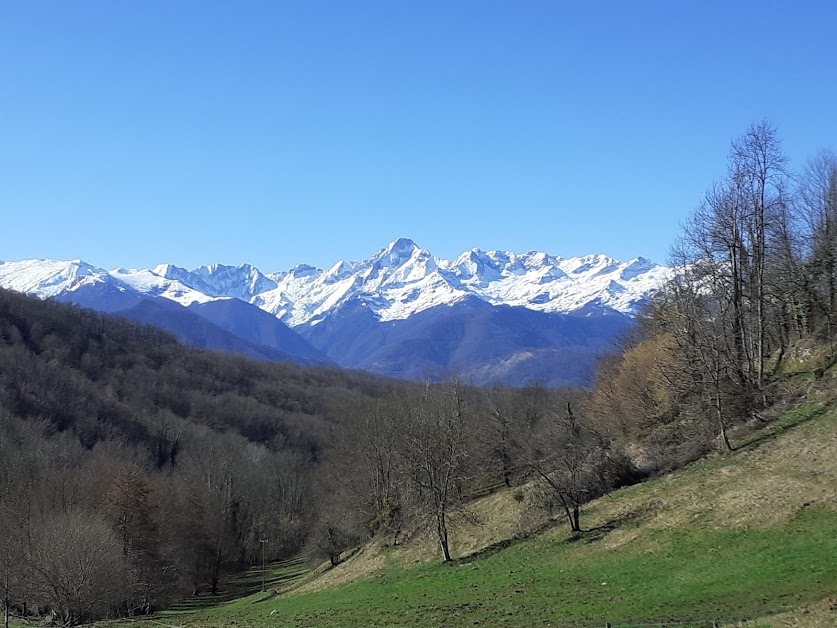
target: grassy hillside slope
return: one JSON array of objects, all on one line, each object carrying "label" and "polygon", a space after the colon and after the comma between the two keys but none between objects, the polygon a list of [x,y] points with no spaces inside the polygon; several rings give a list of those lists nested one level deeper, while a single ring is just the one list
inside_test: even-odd
[{"label": "grassy hillside slope", "polygon": [[482,526],[461,525],[453,546],[470,553],[451,564],[436,563],[431,548],[420,541],[397,548],[367,547],[341,565],[278,597],[253,596],[197,613],[168,617],[173,624],[195,626],[471,626],[596,625],[675,620],[720,620],[727,623],[762,617],[751,625],[836,625],[837,577],[837,408],[811,400],[741,444],[734,455],[710,458],[658,480],[627,488],[590,504],[582,520],[586,532],[573,538],[561,524],[537,534],[506,540],[538,523],[518,521],[523,508],[512,491],[488,497],[473,507],[486,521]]}]

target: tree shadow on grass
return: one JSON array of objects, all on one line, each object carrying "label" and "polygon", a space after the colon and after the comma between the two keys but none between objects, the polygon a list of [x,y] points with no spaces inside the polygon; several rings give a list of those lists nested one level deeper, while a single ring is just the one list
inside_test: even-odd
[{"label": "tree shadow on grass", "polygon": [[[558,519],[552,519],[546,522],[536,529],[490,545],[483,549],[455,560],[450,564],[459,565],[464,565],[484,559],[516,545],[534,538],[542,533],[559,525],[566,525],[566,515]],[[633,511],[619,516],[599,526],[576,533],[560,542],[561,545],[570,545],[580,543],[591,543],[603,538],[609,533],[621,527],[636,524],[644,519],[643,512]]]},{"label": "tree shadow on grass", "polygon": [[530,540],[543,532],[563,523],[563,520],[550,520],[544,523],[535,529],[492,544],[482,549],[460,558],[451,561],[451,564],[458,565],[463,565],[478,561],[491,556],[520,543]]},{"label": "tree shadow on grass", "polygon": [[832,408],[827,404],[823,404],[807,412],[796,412],[794,416],[784,418],[764,428],[758,432],[743,440],[733,445],[732,450],[735,452],[754,449],[774,440],[787,432],[797,427],[813,420],[827,413]]},{"label": "tree shadow on grass", "polygon": [[561,542],[565,545],[586,544],[593,543],[602,539],[610,533],[618,529],[629,525],[633,526],[644,520],[644,516],[642,512],[638,511],[630,511],[612,519],[599,526],[578,532]]},{"label": "tree shadow on grass", "polygon": [[[188,613],[215,607],[260,592],[262,585],[261,566],[254,566],[249,569],[238,574],[234,574],[222,582],[217,594],[213,595],[207,592],[186,598],[169,606],[165,610],[170,613]],[[311,566],[299,556],[291,559],[271,563],[266,566],[265,589],[264,595],[254,602],[266,601],[276,595],[276,589],[292,583],[300,579],[311,570]]]}]

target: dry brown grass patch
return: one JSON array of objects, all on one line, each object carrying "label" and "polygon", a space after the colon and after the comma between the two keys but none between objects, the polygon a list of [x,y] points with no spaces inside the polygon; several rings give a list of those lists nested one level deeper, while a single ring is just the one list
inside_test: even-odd
[{"label": "dry brown grass patch", "polygon": [[834,628],[837,624],[837,598],[828,598],[815,604],[804,606],[794,611],[760,619],[736,624],[741,628],[748,628],[752,626],[769,626],[773,628]]}]

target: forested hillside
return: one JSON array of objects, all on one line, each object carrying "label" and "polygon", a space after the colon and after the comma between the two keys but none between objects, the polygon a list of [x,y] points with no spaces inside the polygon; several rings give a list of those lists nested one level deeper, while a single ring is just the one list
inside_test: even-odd
[{"label": "forested hillside", "polygon": [[250,563],[259,552],[259,537],[270,538],[269,557],[298,552],[313,518],[312,477],[330,431],[349,407],[384,394],[390,383],[337,370],[305,370],[289,364],[256,363],[228,354],[195,351],[178,344],[172,336],[149,327],[65,305],[0,290],[0,535],[3,539],[6,597],[31,612],[53,611],[69,622],[116,612],[140,613],[186,593],[215,589],[224,573]]}]

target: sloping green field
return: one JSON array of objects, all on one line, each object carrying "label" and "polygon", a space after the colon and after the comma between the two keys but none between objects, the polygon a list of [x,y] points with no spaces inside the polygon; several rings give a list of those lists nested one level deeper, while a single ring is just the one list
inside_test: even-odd
[{"label": "sloping green field", "polygon": [[510,493],[485,498],[486,523],[471,530],[458,530],[459,545],[478,550],[447,565],[436,562],[430,546],[419,542],[392,549],[368,547],[337,567],[280,596],[255,595],[192,613],[157,616],[166,625],[205,626],[598,626],[650,622],[705,620],[726,623],[755,620],[751,625],[837,626],[837,545],[837,411],[812,401],[746,440],[733,455],[709,458],[675,474],[621,490],[590,505],[583,518],[586,532],[573,538],[561,524],[527,538],[494,542],[521,529],[511,523],[520,507]]}]

